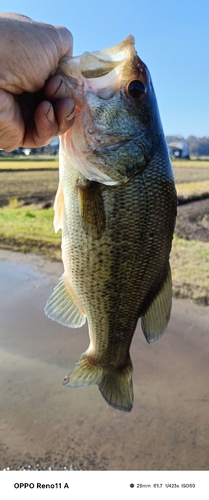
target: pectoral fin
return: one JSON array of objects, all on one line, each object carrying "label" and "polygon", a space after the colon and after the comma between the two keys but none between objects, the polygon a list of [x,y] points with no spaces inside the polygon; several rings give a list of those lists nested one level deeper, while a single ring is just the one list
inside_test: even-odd
[{"label": "pectoral fin", "polygon": [[64,204],[64,197],[60,182],[59,183],[58,188],[55,199],[54,206],[54,213],[55,211],[54,218],[54,229],[56,233],[60,230],[58,229],[63,229],[63,224]]},{"label": "pectoral fin", "polygon": [[57,322],[61,324],[72,328],[76,328],[80,327],[84,324],[86,320],[86,316],[80,311],[77,305],[72,297],[70,293],[69,288],[66,283],[64,275],[63,275],[57,285],[54,289],[46,304],[45,308],[45,312],[48,317]]},{"label": "pectoral fin", "polygon": [[95,182],[91,182],[86,180],[86,183],[84,184],[78,181],[77,185],[78,191],[79,208],[81,219],[81,223],[84,230],[86,234],[94,239],[100,239],[102,235],[105,228],[106,222],[103,200],[101,190],[99,184]]},{"label": "pectoral fin", "polygon": [[141,318],[141,324],[143,332],[148,343],[150,343],[160,338],[163,334],[165,330],[169,320],[171,311],[172,299],[172,280],[170,266],[169,266],[167,275],[165,280],[160,290],[149,307],[146,312]]}]

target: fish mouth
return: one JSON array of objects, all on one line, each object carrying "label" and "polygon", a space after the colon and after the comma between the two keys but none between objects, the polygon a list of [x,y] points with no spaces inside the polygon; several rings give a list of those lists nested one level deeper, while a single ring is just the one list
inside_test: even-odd
[{"label": "fish mouth", "polygon": [[113,143],[115,142],[104,144],[95,148],[95,152],[101,153],[107,151],[105,150],[112,151],[116,151],[123,146],[129,143],[133,138],[128,138],[130,139],[126,139]]},{"label": "fish mouth", "polygon": [[114,46],[104,50],[91,52],[92,53],[86,52],[80,56],[79,68],[81,73],[84,77],[89,79],[96,78],[100,78],[108,74],[118,66],[124,63],[136,54],[134,44],[135,46],[135,38],[130,34],[127,38],[120,43]]},{"label": "fish mouth", "polygon": [[136,56],[135,43],[134,36],[130,35],[120,43],[114,46],[104,50],[91,52],[84,52],[81,56],[71,57],[64,57],[60,60],[57,72],[66,78],[66,83],[70,88],[72,93],[72,97],[75,101],[78,108],[82,107],[85,102],[85,94],[90,92],[95,94],[104,99],[109,99],[120,88],[122,75],[125,64]]},{"label": "fish mouth", "polygon": [[122,139],[118,138],[114,141],[114,138],[112,142],[110,142],[104,143],[96,148],[95,149],[96,152],[102,152],[106,150],[106,149],[112,151],[116,151],[120,148],[127,145],[128,144],[132,141],[138,141],[136,140],[140,139],[140,134],[136,134],[138,135],[133,135]]}]

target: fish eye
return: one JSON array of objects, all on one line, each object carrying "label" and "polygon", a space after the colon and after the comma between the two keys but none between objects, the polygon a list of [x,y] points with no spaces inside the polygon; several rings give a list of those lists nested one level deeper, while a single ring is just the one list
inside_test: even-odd
[{"label": "fish eye", "polygon": [[146,88],[144,84],[141,80],[133,80],[128,84],[127,91],[128,94],[135,99],[142,99],[144,96],[146,92]]}]

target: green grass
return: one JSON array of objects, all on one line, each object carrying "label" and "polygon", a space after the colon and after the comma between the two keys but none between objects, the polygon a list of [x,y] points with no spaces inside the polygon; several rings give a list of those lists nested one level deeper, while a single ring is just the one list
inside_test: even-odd
[{"label": "green grass", "polygon": [[15,251],[30,252],[42,254],[53,260],[60,260],[61,256],[61,233],[54,234],[53,221],[53,217],[54,213],[53,209],[41,209],[25,206],[21,207],[17,207],[17,202],[15,199],[11,201],[10,205],[0,209],[0,248],[12,249]]}]

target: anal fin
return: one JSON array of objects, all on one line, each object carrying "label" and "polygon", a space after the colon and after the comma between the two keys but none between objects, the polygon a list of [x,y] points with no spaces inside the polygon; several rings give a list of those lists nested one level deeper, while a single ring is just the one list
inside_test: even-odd
[{"label": "anal fin", "polygon": [[61,324],[72,328],[76,328],[80,327],[84,324],[86,320],[86,316],[82,313],[73,299],[70,294],[70,292],[66,283],[64,275],[63,275],[54,289],[46,304],[45,308],[45,312],[48,317],[53,320]]},{"label": "anal fin", "polygon": [[160,338],[163,334],[165,330],[169,320],[171,311],[172,301],[172,280],[170,266],[169,264],[167,276],[161,288],[148,308],[145,313],[141,318],[141,324],[143,332],[148,343],[150,343]]}]

